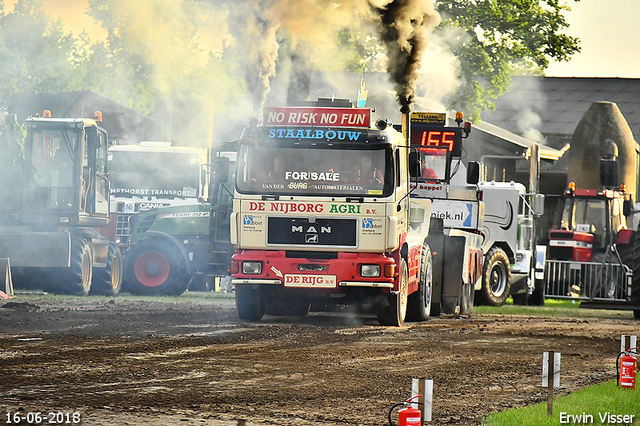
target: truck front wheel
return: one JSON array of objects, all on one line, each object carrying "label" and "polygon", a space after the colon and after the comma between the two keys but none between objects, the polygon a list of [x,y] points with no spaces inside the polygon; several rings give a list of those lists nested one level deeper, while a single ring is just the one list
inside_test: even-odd
[{"label": "truck front wheel", "polygon": [[179,295],[186,291],[191,278],[187,272],[186,261],[179,248],[169,241],[159,238],[151,238],[137,241],[128,248],[124,256],[124,273],[126,290],[133,294],[142,295]]},{"label": "truck front wheel", "polygon": [[494,246],[488,253],[485,259],[483,270],[482,283],[482,287],[478,295],[479,302],[493,306],[500,306],[504,304],[509,295],[511,275],[510,270],[510,262],[505,252],[499,248]]},{"label": "truck front wheel", "polygon": [[402,259],[401,264],[399,292],[395,294],[390,294],[383,297],[379,304],[377,316],[380,325],[387,326],[403,326],[407,312],[408,296],[408,269],[406,261]]},{"label": "truck front wheel", "polygon": [[238,316],[241,320],[253,321],[257,321],[261,320],[265,313],[265,302],[260,290],[260,286],[244,285],[235,285],[235,299]]},{"label": "truck front wheel", "polygon": [[427,321],[430,315],[432,298],[432,256],[430,248],[425,245],[422,249],[422,262],[420,276],[419,287],[417,291],[408,296],[408,305],[407,318],[412,321]]}]

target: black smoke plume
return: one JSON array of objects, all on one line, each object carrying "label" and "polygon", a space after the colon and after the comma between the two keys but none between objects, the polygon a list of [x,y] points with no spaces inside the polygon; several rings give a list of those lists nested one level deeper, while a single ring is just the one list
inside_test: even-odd
[{"label": "black smoke plume", "polygon": [[395,0],[383,7],[372,7],[380,17],[380,37],[385,47],[388,60],[387,71],[391,78],[402,113],[408,113],[415,95],[416,83],[419,74],[423,54],[428,44],[427,35],[430,29],[439,23],[440,17],[429,0]]}]

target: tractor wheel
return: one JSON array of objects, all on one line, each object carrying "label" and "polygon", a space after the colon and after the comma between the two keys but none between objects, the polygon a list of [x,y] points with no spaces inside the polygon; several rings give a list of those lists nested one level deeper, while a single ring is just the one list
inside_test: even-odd
[{"label": "tractor wheel", "polygon": [[117,296],[121,290],[122,284],[122,278],[123,274],[122,269],[122,255],[119,248],[113,241],[109,243],[107,258],[107,264],[105,268],[94,268],[93,280],[91,288],[91,294],[111,296]]},{"label": "tractor wheel", "polygon": [[260,286],[244,285],[235,285],[235,299],[238,316],[241,320],[253,321],[257,321],[261,320],[265,313],[265,302],[260,290]]},{"label": "tractor wheel", "polygon": [[91,288],[93,271],[93,258],[90,246],[85,239],[77,237],[73,237],[71,243],[71,253],[70,268],[59,269],[60,275],[52,279],[57,283],[56,287],[60,289],[60,293],[84,296],[89,294]]},{"label": "tractor wheel", "polygon": [[488,253],[485,259],[482,278],[482,287],[479,291],[479,303],[495,306],[500,306],[504,304],[509,295],[511,274],[510,269],[510,262],[505,252],[497,247],[493,247]]},{"label": "tractor wheel", "polygon": [[180,249],[169,240],[158,238],[147,238],[149,239],[138,240],[127,249],[124,255],[124,281],[126,290],[133,294],[142,295],[180,295],[186,291],[191,278],[187,271],[186,261]]},{"label": "tractor wheel", "polygon": [[421,267],[419,285],[418,291],[415,292],[408,296],[408,302],[407,319],[414,321],[424,321],[428,320],[431,312],[432,292],[432,256],[430,248],[426,245],[422,246],[422,257],[423,261]]},{"label": "tractor wheel", "polygon": [[403,326],[406,317],[408,298],[408,267],[405,259],[402,259],[401,263],[400,280],[399,290],[397,294],[393,294],[385,295],[378,305],[377,317],[380,325],[387,326]]}]

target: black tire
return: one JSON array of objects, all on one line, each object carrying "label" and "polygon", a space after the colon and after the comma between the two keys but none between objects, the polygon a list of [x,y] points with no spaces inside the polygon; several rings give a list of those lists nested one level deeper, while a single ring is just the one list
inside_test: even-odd
[{"label": "black tire", "polygon": [[238,317],[242,320],[253,321],[257,321],[261,320],[265,313],[265,302],[260,290],[260,286],[244,285],[240,284],[235,286],[235,300]]},{"label": "black tire", "polygon": [[107,258],[107,263],[105,268],[94,268],[93,273],[93,277],[91,289],[91,294],[110,296],[117,296],[122,288],[123,264],[122,255],[119,248],[113,241],[109,243]]},{"label": "black tire", "polygon": [[139,295],[179,295],[185,292],[189,284],[191,278],[187,271],[186,261],[180,249],[173,244],[170,240],[161,238],[150,238],[137,241],[128,248],[124,255],[124,282],[126,291]]},{"label": "black tire", "polygon": [[515,294],[511,295],[513,300],[514,305],[522,306],[526,306],[528,304],[529,298],[528,292],[522,292],[524,293]]},{"label": "black tire", "polygon": [[473,283],[469,283],[467,284],[463,284],[461,301],[460,310],[460,315],[471,315],[473,312],[473,308],[475,296],[475,292]]},{"label": "black tire", "polygon": [[511,275],[510,266],[510,262],[505,252],[498,247],[493,247],[488,253],[485,259],[482,276],[482,287],[478,295],[478,302],[492,306],[502,306],[505,302],[509,295]]},{"label": "black tire", "polygon": [[532,295],[529,297],[528,304],[532,306],[544,306],[546,297],[546,280],[542,279],[542,280],[535,279],[535,286]]},{"label": "black tire", "polygon": [[423,259],[421,266],[419,285],[418,291],[415,292],[408,296],[407,320],[411,321],[424,321],[428,320],[431,312],[432,296],[432,256],[430,248],[426,245],[423,245],[421,258]]},{"label": "black tire", "polygon": [[213,277],[208,276],[204,274],[193,274],[191,281],[188,287],[190,291],[199,291],[208,292],[212,290],[213,284]]},{"label": "black tire", "polygon": [[56,268],[56,272],[53,273],[51,278],[54,284],[52,288],[57,292],[80,296],[87,296],[91,288],[93,273],[93,259],[91,247],[84,238],[73,237],[71,241],[71,251],[70,268]]},{"label": "black tire", "polygon": [[400,287],[397,294],[392,294],[384,295],[378,306],[377,317],[380,325],[387,326],[403,326],[406,317],[408,300],[408,268],[405,259],[402,259],[401,263],[400,280]]}]

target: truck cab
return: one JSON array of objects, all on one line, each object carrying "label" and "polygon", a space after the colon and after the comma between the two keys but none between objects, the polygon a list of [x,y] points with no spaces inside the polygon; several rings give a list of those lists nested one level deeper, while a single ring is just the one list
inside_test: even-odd
[{"label": "truck cab", "polygon": [[[399,325],[416,314],[421,318],[427,317],[431,299],[430,278],[430,251],[423,246],[429,227],[430,200],[413,200],[409,195],[409,150],[402,133],[395,130],[387,120],[379,120],[374,128],[370,109],[354,108],[350,102],[319,101],[307,106],[265,108],[262,126],[255,122],[243,132],[238,150],[231,238],[236,250],[231,263],[232,281],[235,287],[237,308],[240,319],[259,320],[264,314],[305,315],[311,307],[318,310],[332,309],[338,306],[354,306],[375,312],[381,324]],[[421,288],[421,297],[414,310],[412,300]]]}]

